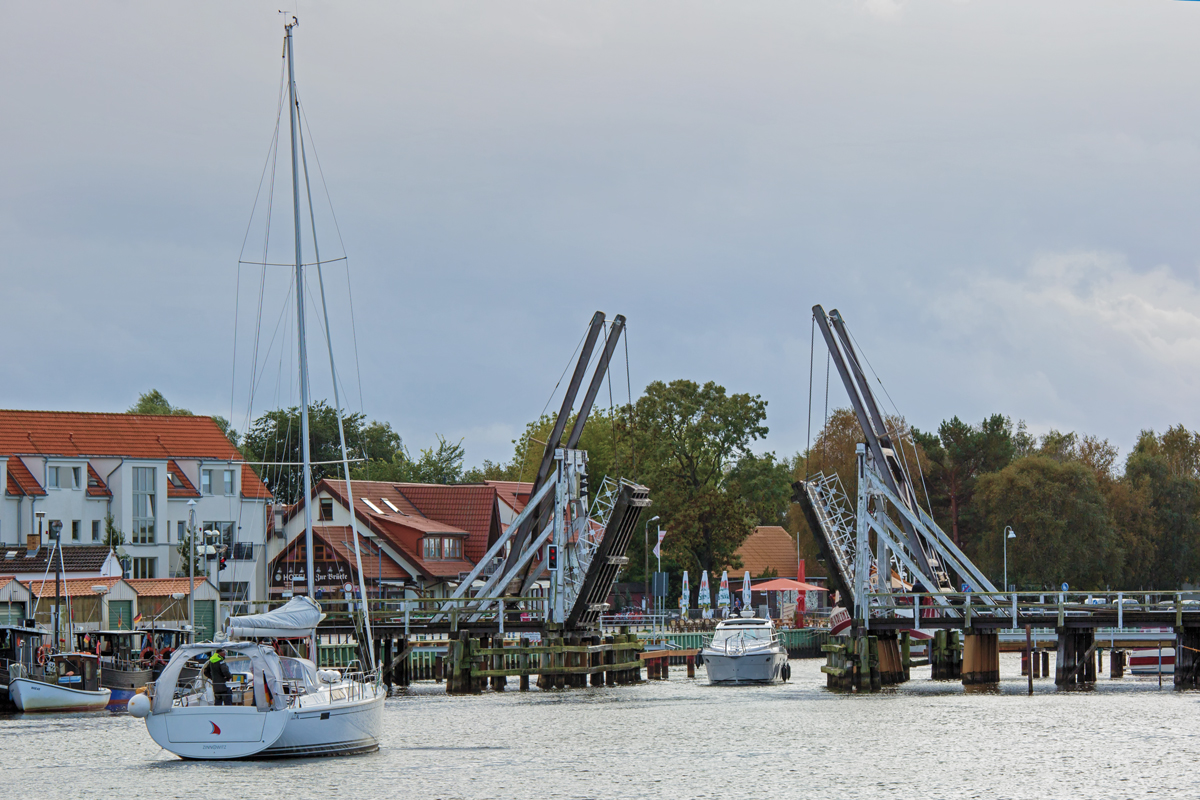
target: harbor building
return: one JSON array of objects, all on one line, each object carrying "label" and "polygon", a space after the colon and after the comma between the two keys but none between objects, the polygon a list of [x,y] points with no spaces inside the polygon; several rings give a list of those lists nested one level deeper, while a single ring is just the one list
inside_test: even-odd
[{"label": "harbor building", "polygon": [[[444,596],[454,589],[502,533],[508,521],[515,518],[519,487],[514,483],[503,500],[500,489],[491,483],[451,485],[353,481],[354,507],[360,538],[359,546],[368,596],[387,597]],[[310,496],[313,504],[315,590],[323,596],[344,590],[344,585],[356,583],[350,511],[345,481],[326,479],[318,482]],[[271,539],[269,587],[273,598],[304,592],[306,567],[304,501],[283,509],[276,517],[277,536]]]},{"label": "harbor building", "polygon": [[[217,576],[217,561],[210,564],[226,603],[266,598],[265,546],[270,492],[213,420],[202,416],[171,416],[100,413],[0,410],[0,545],[6,553],[49,550],[51,531],[60,523],[64,560],[71,561],[74,549],[103,547],[113,529],[124,542],[115,549],[123,578],[139,580],[186,576],[186,562],[179,549],[193,511],[197,526],[215,533],[213,543],[225,546],[226,566]],[[0,568],[0,574],[26,574],[25,570]]]}]

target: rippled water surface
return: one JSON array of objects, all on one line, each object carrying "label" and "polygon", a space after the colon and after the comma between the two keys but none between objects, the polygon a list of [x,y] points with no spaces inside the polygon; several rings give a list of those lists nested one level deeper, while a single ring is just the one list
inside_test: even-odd
[{"label": "rippled water surface", "polygon": [[1200,796],[1198,693],[1159,689],[1156,679],[1101,680],[1092,691],[1057,692],[1049,679],[1035,681],[1035,696],[1028,698],[1016,655],[1004,654],[1000,690],[965,690],[959,684],[928,681],[928,669],[915,670],[911,683],[877,695],[838,696],[825,691],[817,660],[794,661],[792,682],[774,687],[712,687],[673,668],[671,680],[631,687],[447,697],[440,686],[425,683],[387,701],[385,739],[380,753],[350,758],[277,762],[185,763],[155,746],[141,721],[122,714],[2,716],[4,780],[10,796],[46,798],[104,797],[313,798],[739,798],[1180,798]]}]

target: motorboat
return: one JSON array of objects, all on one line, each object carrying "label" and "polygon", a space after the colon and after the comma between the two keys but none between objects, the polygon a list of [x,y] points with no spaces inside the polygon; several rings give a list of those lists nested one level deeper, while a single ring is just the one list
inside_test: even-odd
[{"label": "motorboat", "polygon": [[100,674],[100,686],[111,690],[108,706],[111,710],[123,710],[130,699],[152,681],[155,661],[159,656],[152,646],[146,632],[138,630],[103,630],[76,633],[76,641],[79,651],[93,653],[99,658]]},{"label": "motorboat", "polygon": [[[49,654],[39,647],[34,666],[26,671],[24,664],[16,665],[10,664],[8,690],[11,700],[19,710],[27,712],[68,711],[90,711],[103,710],[109,702],[111,690],[100,685],[100,659],[93,653],[74,652]],[[15,674],[13,666],[19,667],[20,676]]]},{"label": "motorboat", "polygon": [[1161,648],[1150,648],[1134,649],[1129,652],[1127,664],[1132,675],[1173,675],[1176,655],[1174,647],[1165,647]]},{"label": "motorboat", "polygon": [[711,684],[768,684],[788,680],[790,676],[787,651],[777,637],[773,622],[769,619],[753,617],[753,612],[746,610],[742,615],[719,622],[712,638],[700,651],[699,660],[706,669]]},{"label": "motorboat", "polygon": [[[146,636],[142,656],[148,655],[146,648],[152,648],[154,652],[150,662],[153,680],[158,678],[176,649],[193,642],[193,629],[185,622],[177,627],[156,625],[138,630]],[[200,670],[196,669],[190,672],[186,669],[181,677],[185,679],[194,679]]]},{"label": "motorboat", "polygon": [[[133,697],[128,706],[131,715],[145,719],[149,735],[163,748],[186,759],[285,758],[354,754],[378,750],[386,691],[376,674],[319,669],[308,659],[278,656],[273,646],[260,641],[293,636],[300,630],[312,631],[323,616],[316,601],[299,595],[277,610],[228,620],[229,633],[247,640],[201,643],[179,647],[146,694]],[[224,649],[233,678],[227,698],[215,697],[211,681],[203,674],[191,680],[181,678],[184,671],[205,661],[217,649]]]}]

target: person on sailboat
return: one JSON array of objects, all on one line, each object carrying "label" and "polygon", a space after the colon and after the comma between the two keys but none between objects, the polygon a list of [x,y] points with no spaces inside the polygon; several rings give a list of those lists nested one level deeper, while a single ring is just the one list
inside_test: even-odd
[{"label": "person on sailboat", "polygon": [[219,706],[224,705],[232,705],[232,696],[227,683],[233,678],[225,659],[225,650],[221,649],[213,652],[203,669],[207,674],[213,685],[214,697],[214,704]]}]

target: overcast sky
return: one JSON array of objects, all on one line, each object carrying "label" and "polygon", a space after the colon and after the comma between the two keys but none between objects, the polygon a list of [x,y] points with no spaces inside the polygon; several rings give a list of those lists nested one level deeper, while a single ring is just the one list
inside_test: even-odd
[{"label": "overcast sky", "polygon": [[[414,450],[442,435],[465,438],[468,463],[507,458],[524,423],[541,412],[594,310],[626,314],[633,395],[654,379],[710,380],[769,400],[767,448],[786,455],[805,447],[811,306],[839,308],[903,415],[923,429],[955,414],[972,422],[999,411],[1041,432],[1053,427],[1105,436],[1127,453],[1141,428],[1196,427],[1200,390],[1200,4],[1170,0],[884,0],[318,3],[296,2],[297,81],[345,249],[323,204],[317,213],[323,258],[349,257],[326,267],[336,348],[350,407],[391,423]],[[276,121],[283,25],[275,3],[0,3],[0,258],[4,327],[0,407],[122,411],[151,387],[190,409],[245,423],[261,268],[236,262],[262,259],[265,190],[242,249]],[[294,400],[287,268],[267,267],[254,412]],[[289,259],[292,202],[285,127],[277,169],[269,261]],[[313,347],[315,394],[329,396],[328,364]],[[347,299],[347,268],[353,293],[360,372],[356,372]],[[824,350],[818,350],[817,411],[824,413]],[[623,352],[614,394],[626,394]],[[835,385],[830,405],[847,402]]]}]

